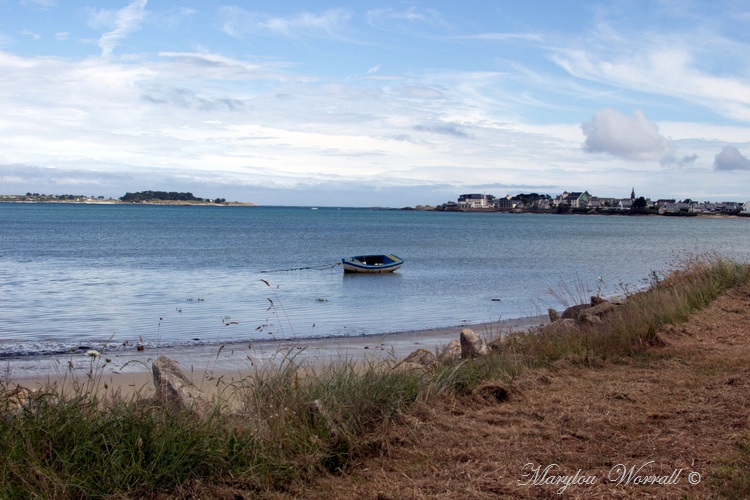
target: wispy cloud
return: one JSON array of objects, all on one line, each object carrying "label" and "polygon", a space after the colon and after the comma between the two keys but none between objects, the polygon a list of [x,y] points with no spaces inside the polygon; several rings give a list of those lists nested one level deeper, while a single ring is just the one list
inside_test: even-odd
[{"label": "wispy cloud", "polygon": [[25,30],[21,31],[21,34],[34,40],[40,40],[41,36],[38,34],[29,30]]},{"label": "wispy cloud", "polygon": [[226,6],[221,8],[222,28],[225,33],[236,38],[240,38],[246,34],[262,34],[292,38],[344,38],[347,25],[352,15],[347,9],[329,9],[318,13],[312,12],[305,12],[285,17],[247,10],[236,6]]},{"label": "wispy cloud", "polygon": [[99,38],[98,43],[101,49],[102,57],[109,57],[120,41],[139,29],[146,15],[145,8],[147,4],[147,0],[133,0],[129,5],[117,11],[103,10],[95,11],[94,16],[97,23],[105,23],[115,28],[105,33]]},{"label": "wispy cloud", "polygon": [[[716,35],[704,35],[708,40],[698,43],[699,35],[658,35],[646,32],[631,33],[629,37],[610,28],[606,36],[597,38],[597,43],[589,46],[568,44],[552,49],[551,59],[575,78],[608,85],[612,87],[685,100],[731,119],[745,121],[750,120],[750,84],[745,77],[750,69],[739,54],[750,52],[750,46],[727,41]],[[724,64],[721,72],[708,71],[709,64],[705,63],[706,53],[719,54],[725,59],[730,53],[738,56],[733,64]]]},{"label": "wispy cloud", "polygon": [[246,80],[265,79],[283,81],[294,79],[290,74],[282,72],[285,68],[289,68],[291,64],[281,61],[266,61],[256,62],[238,59],[214,53],[180,52],[162,52],[157,55],[168,61],[175,61],[171,67],[160,67],[164,78],[191,78],[223,80]]},{"label": "wispy cloud", "polygon": [[411,7],[405,10],[397,10],[390,8],[372,9],[367,12],[367,20],[371,25],[379,27],[388,27],[394,22],[403,22],[424,24],[436,27],[446,27],[450,25],[437,10],[431,9],[424,9],[415,7]]}]

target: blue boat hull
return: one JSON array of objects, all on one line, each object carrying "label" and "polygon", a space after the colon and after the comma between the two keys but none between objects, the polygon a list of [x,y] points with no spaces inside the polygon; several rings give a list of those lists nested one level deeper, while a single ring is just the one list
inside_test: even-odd
[{"label": "blue boat hull", "polygon": [[404,262],[401,258],[392,254],[386,255],[372,255],[356,256],[342,259],[343,268],[345,273],[364,273],[379,274],[392,272],[400,268]]}]

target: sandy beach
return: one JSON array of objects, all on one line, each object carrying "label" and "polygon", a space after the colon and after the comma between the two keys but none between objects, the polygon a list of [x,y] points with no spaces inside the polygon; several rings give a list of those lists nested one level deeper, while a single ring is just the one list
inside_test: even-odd
[{"label": "sandy beach", "polygon": [[548,322],[547,316],[534,316],[488,323],[457,325],[459,326],[344,338],[305,339],[212,345],[202,345],[173,348],[103,352],[96,356],[89,355],[86,350],[60,355],[10,359],[2,362],[3,377],[8,385],[38,388],[53,384],[85,386],[95,380],[99,388],[118,390],[123,394],[152,390],[151,362],[159,356],[167,356],[175,360],[196,385],[205,390],[240,380],[255,370],[278,367],[289,361],[315,367],[340,362],[398,362],[418,348],[436,352],[454,339],[458,340],[462,328],[470,328],[485,338],[493,338],[510,331],[524,330]]}]

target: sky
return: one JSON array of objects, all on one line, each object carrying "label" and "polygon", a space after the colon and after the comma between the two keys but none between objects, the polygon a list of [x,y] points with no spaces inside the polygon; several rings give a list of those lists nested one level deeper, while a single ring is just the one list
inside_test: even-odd
[{"label": "sky", "polygon": [[331,1],[113,0],[106,1],[0,0],[0,194],[40,193],[119,197],[128,192],[155,190],[192,192],[195,196],[270,205],[395,207],[442,204],[466,193],[507,194],[582,191],[605,198],[637,196],[715,201],[750,201],[750,3],[740,0],[475,1]]}]

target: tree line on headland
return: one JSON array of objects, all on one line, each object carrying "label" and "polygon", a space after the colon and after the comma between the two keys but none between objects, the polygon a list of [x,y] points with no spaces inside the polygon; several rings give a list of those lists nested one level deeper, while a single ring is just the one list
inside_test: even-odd
[{"label": "tree line on headland", "polygon": [[[191,192],[179,192],[153,191],[149,190],[134,193],[128,192],[123,196],[117,199],[100,196],[93,196],[66,194],[57,195],[53,194],[44,194],[28,192],[24,195],[0,195],[0,202],[32,202],[55,203],[132,203],[137,204],[141,203],[186,204],[227,204],[226,198],[206,199],[194,196]],[[246,205],[252,205],[247,203],[231,202],[231,204]]]},{"label": "tree line on headland", "polygon": [[128,192],[123,196],[119,198],[120,201],[128,203],[137,203],[157,200],[158,201],[202,202],[224,203],[226,200],[223,198],[218,198],[211,200],[206,200],[202,198],[196,197],[190,192],[176,192],[154,191],[149,191],[134,192]]}]

